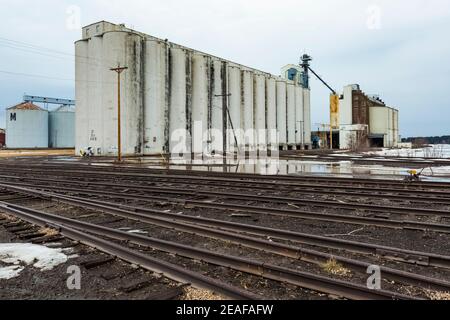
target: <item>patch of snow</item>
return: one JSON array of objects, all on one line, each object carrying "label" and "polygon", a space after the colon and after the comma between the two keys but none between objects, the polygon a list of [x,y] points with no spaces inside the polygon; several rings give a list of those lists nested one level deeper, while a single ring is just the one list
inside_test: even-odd
[{"label": "patch of snow", "polygon": [[135,234],[148,234],[148,232],[140,230],[131,230],[129,231],[128,232],[128,233]]},{"label": "patch of snow", "polygon": [[383,149],[380,151],[375,152],[371,152],[365,153],[370,155],[389,156],[395,157],[416,158],[428,158],[439,159],[450,158],[450,145],[431,145],[423,148],[413,149]]},{"label": "patch of snow", "polygon": [[[52,249],[45,246],[23,243],[10,243],[6,244],[0,244],[0,261],[7,264],[13,264],[13,267],[20,268],[21,264],[30,265],[43,271],[48,271],[63,263],[67,262],[68,258],[65,254],[63,254],[61,249]],[[16,276],[24,269],[15,269],[15,272],[11,266],[5,273],[17,272]]]},{"label": "patch of snow", "polygon": [[24,267],[18,266],[10,266],[6,267],[0,268],[0,279],[7,280],[9,280],[18,276],[19,276],[20,272],[24,270]]}]

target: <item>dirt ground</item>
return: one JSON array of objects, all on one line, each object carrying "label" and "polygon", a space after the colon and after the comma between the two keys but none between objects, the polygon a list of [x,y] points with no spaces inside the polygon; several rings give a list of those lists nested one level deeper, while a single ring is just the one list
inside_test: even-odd
[{"label": "dirt ground", "polygon": [[31,157],[54,156],[75,156],[75,149],[34,149],[36,150],[30,149],[2,149],[0,152],[0,158],[4,158],[25,157]]},{"label": "dirt ground", "polygon": [[[77,244],[64,238],[61,242],[47,245],[53,248],[65,248],[65,254],[69,256],[69,260],[50,271],[42,271],[31,266],[27,266],[18,277],[7,280],[0,280],[0,300],[120,300],[136,300],[157,299],[158,295],[174,290],[179,284],[166,278],[157,276],[152,273],[121,261],[117,259],[113,259],[107,263],[94,267],[88,265],[94,261],[108,261],[111,257],[83,245]],[[72,266],[78,266],[81,270],[81,290],[70,290],[67,285],[67,281],[70,276],[67,269]],[[20,243],[16,236],[0,226],[0,243]],[[0,262],[0,267],[6,267],[4,263]]]}]

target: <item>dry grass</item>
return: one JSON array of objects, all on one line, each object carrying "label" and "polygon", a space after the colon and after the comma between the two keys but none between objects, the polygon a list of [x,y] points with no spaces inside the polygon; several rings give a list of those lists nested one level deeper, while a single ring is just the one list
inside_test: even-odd
[{"label": "dry grass", "polygon": [[446,301],[450,301],[450,292],[446,292],[428,291],[428,289],[425,293],[428,298],[432,300]]},{"label": "dry grass", "polygon": [[224,300],[224,298],[218,295],[206,290],[201,290],[190,287],[188,287],[184,289],[184,294],[181,298],[181,300],[190,301],[211,301]]},{"label": "dry grass", "polygon": [[26,157],[30,157],[53,156],[75,156],[75,152],[74,149],[38,149],[32,150],[33,149],[14,150],[10,150],[6,149],[4,150],[0,150],[0,158]]},{"label": "dry grass", "polygon": [[15,221],[15,218],[12,217],[6,214],[1,214],[0,212],[0,219],[3,219],[1,220],[5,219],[9,221]]},{"label": "dry grass", "polygon": [[60,233],[56,230],[49,228],[42,228],[39,231],[40,233],[44,233],[45,235],[50,237],[51,236],[55,236],[59,234]]},{"label": "dry grass", "polygon": [[332,259],[323,264],[322,265],[322,269],[326,272],[333,275],[342,276],[347,276],[351,274],[351,270],[347,269],[340,264],[334,259]]}]

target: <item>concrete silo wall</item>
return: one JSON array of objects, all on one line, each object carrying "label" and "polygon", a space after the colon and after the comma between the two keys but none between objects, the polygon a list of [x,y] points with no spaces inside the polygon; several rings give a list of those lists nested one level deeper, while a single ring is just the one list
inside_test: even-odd
[{"label": "concrete silo wall", "polygon": [[169,132],[168,128],[169,122],[169,96],[170,92],[169,75],[169,51],[166,43],[161,41],[153,40],[145,41],[145,82],[145,94],[144,125],[145,130],[144,145],[144,154],[148,155],[162,153],[167,153],[169,146]]},{"label": "concrete silo wall", "polygon": [[297,146],[310,143],[311,135],[309,92],[292,82],[172,43],[134,32],[112,31],[76,42],[76,152],[92,146],[96,155],[113,156],[117,154],[118,143],[117,94],[117,74],[109,69],[119,65],[129,67],[121,75],[121,102],[122,154],[127,155],[151,155],[186,152],[202,153],[217,152],[232,152],[245,148],[252,150],[270,145],[277,147]]},{"label": "concrete silo wall", "polygon": [[277,81],[276,85],[277,107],[276,105],[277,111],[277,128],[279,135],[279,141],[280,145],[285,146],[287,143],[287,100],[286,96],[287,92],[287,85],[285,81]]}]

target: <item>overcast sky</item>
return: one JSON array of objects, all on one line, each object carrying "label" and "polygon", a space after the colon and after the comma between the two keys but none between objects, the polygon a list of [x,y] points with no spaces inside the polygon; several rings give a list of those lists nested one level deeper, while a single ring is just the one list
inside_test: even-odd
[{"label": "overcast sky", "polygon": [[[313,56],[313,68],[340,92],[345,84],[358,83],[366,93],[379,94],[387,104],[400,110],[401,136],[434,135],[450,134],[450,43],[448,33],[450,29],[450,1],[444,0],[270,0],[189,0],[92,0],[88,1],[40,0],[0,0],[0,127],[4,126],[4,109],[21,101],[23,93],[64,98],[74,98],[74,42],[81,37],[80,25],[87,25],[102,20],[125,24],[140,31],[200,50],[278,75],[282,66],[289,63],[298,63],[300,55],[305,52]],[[328,122],[329,91],[318,81],[312,80],[312,124]],[[46,51],[28,45],[43,47],[57,51]]]}]

